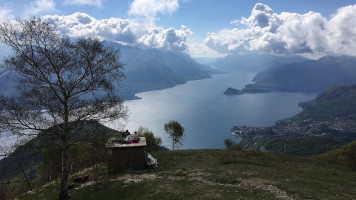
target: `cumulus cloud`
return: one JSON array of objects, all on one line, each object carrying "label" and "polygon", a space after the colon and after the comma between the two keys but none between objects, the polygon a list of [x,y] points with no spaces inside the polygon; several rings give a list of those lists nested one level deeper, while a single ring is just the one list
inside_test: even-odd
[{"label": "cumulus cloud", "polygon": [[101,7],[103,2],[103,0],[65,0],[64,3],[64,4],[73,5],[85,5],[94,6]]},{"label": "cumulus cloud", "polygon": [[56,26],[59,31],[71,37],[84,37],[90,35],[95,35],[105,40],[114,41],[125,45],[136,46],[146,48],[160,48],[177,51],[183,51],[187,49],[186,41],[188,36],[192,34],[189,28],[183,26],[179,29],[168,28],[166,29],[155,25],[151,23],[143,23],[128,19],[112,18],[98,20],[84,13],[76,13],[68,16],[48,15],[43,18]]},{"label": "cumulus cloud", "polygon": [[171,14],[176,11],[179,7],[179,3],[178,0],[135,0],[130,4],[130,8],[128,12],[130,16],[141,17],[151,21],[156,19],[156,17],[158,13],[165,14]]},{"label": "cumulus cloud", "polygon": [[190,56],[194,58],[201,57],[207,57],[212,58],[223,57],[227,55],[228,54],[223,54],[216,51],[210,48],[204,44],[200,43],[190,43],[192,44],[188,44],[188,47],[187,52]]},{"label": "cumulus cloud", "polygon": [[249,50],[257,50],[268,53],[286,54],[291,53],[328,53],[356,55],[356,49],[354,48],[356,44],[356,12],[356,4],[338,9],[336,13],[328,20],[319,13],[311,12],[304,14],[290,13],[288,12],[276,13],[267,5],[261,3],[257,3],[252,10],[250,17],[232,21],[232,23],[237,23],[247,26],[243,29],[235,28],[222,30],[217,33],[208,33],[204,43],[211,48],[217,51],[226,53],[229,52],[239,52]]},{"label": "cumulus cloud", "polygon": [[25,6],[26,9],[24,13],[24,17],[26,18],[50,12],[54,11],[55,9],[56,4],[55,3],[53,0],[38,0],[30,2],[30,4],[26,5]]},{"label": "cumulus cloud", "polygon": [[356,4],[352,5],[338,9],[336,13],[332,17],[329,22],[326,26],[326,29],[330,32],[327,36],[327,40],[330,48],[337,53],[342,53],[347,54],[356,55],[356,47],[355,49],[356,43]]}]

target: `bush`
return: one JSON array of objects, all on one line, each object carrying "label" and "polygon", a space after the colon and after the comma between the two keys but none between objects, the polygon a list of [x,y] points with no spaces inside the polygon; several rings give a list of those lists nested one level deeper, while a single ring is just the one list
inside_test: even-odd
[{"label": "bush", "polygon": [[237,142],[230,140],[232,139],[225,139],[224,141],[225,147],[225,149],[230,150],[237,150],[239,151],[243,149],[241,144],[235,143]]},{"label": "bush", "polygon": [[162,146],[161,145],[162,141],[160,137],[155,137],[153,133],[153,132],[146,128],[140,127],[139,128],[137,131],[138,135],[146,138],[146,150],[149,152],[155,151],[159,151],[163,149],[166,149]]}]

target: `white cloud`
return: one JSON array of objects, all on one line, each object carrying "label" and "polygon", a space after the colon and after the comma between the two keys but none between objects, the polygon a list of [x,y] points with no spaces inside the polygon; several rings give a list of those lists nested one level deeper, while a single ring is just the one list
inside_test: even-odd
[{"label": "white cloud", "polygon": [[240,24],[240,20],[233,20],[229,22],[232,24],[236,24],[236,25]]},{"label": "white cloud", "polygon": [[101,7],[103,2],[103,0],[65,0],[64,3],[64,4],[73,5],[85,5],[94,6]]},{"label": "white cloud", "polygon": [[128,12],[130,16],[141,17],[142,17],[147,20],[151,21],[155,20],[158,13],[165,14],[171,14],[177,10],[179,8],[179,4],[178,0],[135,0],[130,4],[130,8]]},{"label": "white cloud", "polygon": [[94,35],[106,40],[114,41],[125,45],[136,46],[146,48],[160,48],[178,51],[183,51],[187,49],[186,41],[188,36],[192,34],[189,28],[183,26],[179,29],[167,28],[169,29],[162,28],[150,23],[143,23],[127,19],[114,18],[98,20],[84,13],[77,13],[67,16],[49,15],[44,17],[49,23],[53,23],[59,31],[71,37],[84,37],[90,35]]},{"label": "white cloud", "polygon": [[352,5],[338,9],[336,13],[332,17],[329,22],[326,26],[326,28],[329,32],[328,36],[327,34],[328,47],[336,53],[356,55],[356,4]]},{"label": "white cloud", "polygon": [[13,14],[12,15],[12,10],[8,8],[4,7],[0,7],[0,20],[4,20],[13,19],[15,18]]},{"label": "white cloud", "polygon": [[54,11],[55,9],[56,4],[55,3],[53,0],[36,0],[35,2],[31,1],[29,5],[25,5],[26,11],[25,9],[24,16],[26,18],[50,12]]},{"label": "white cloud", "polygon": [[250,17],[239,20],[233,20],[234,23],[239,22],[247,27],[244,29],[238,29],[238,28],[222,30],[217,33],[208,33],[204,43],[211,48],[220,52],[236,52],[248,50],[257,50],[269,53],[328,53],[356,55],[356,51],[355,47],[356,43],[356,4],[341,8],[328,20],[319,13],[310,12],[305,14],[301,14],[285,12],[279,14],[274,12],[269,6],[258,2],[253,9]]},{"label": "white cloud", "polygon": [[187,52],[190,56],[194,58],[205,57],[213,58],[222,57],[226,56],[228,54],[223,54],[216,51],[210,48],[204,44],[200,43],[190,43],[192,44],[188,44],[188,47]]}]

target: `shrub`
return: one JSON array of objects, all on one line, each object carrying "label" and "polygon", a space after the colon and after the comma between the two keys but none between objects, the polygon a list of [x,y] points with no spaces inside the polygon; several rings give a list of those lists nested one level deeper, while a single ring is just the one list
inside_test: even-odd
[{"label": "shrub", "polygon": [[149,152],[156,151],[160,151],[158,150],[165,149],[161,146],[162,142],[162,141],[160,137],[155,137],[153,133],[153,132],[148,129],[143,127],[139,127],[137,131],[138,135],[146,138],[146,150]]},{"label": "shrub", "polygon": [[232,139],[225,139],[224,141],[225,147],[225,149],[230,150],[237,150],[239,151],[243,149],[241,144],[235,143],[237,142],[230,140]]}]

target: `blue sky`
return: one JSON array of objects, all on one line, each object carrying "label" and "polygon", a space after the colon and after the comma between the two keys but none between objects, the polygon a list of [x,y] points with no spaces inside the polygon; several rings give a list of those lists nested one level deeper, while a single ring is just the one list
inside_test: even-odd
[{"label": "blue sky", "polygon": [[[213,0],[79,0],[0,0],[0,19],[14,19],[27,18],[34,16],[47,17],[49,21],[55,23],[62,32],[74,36],[83,36],[91,31],[104,39],[115,40],[123,44],[153,48],[163,48],[180,51],[184,51],[195,57],[209,56],[213,57],[246,51],[260,51],[265,53],[284,54],[343,54],[356,55],[353,50],[355,34],[356,18],[356,5],[356,0]],[[91,23],[85,23],[78,25],[78,21],[85,18]],[[112,29],[114,23],[119,23],[116,29]],[[105,23],[109,26],[110,31],[104,26]],[[110,18],[118,19],[108,22]],[[337,10],[344,7],[343,11]],[[78,12],[82,14],[72,15]]]}]

